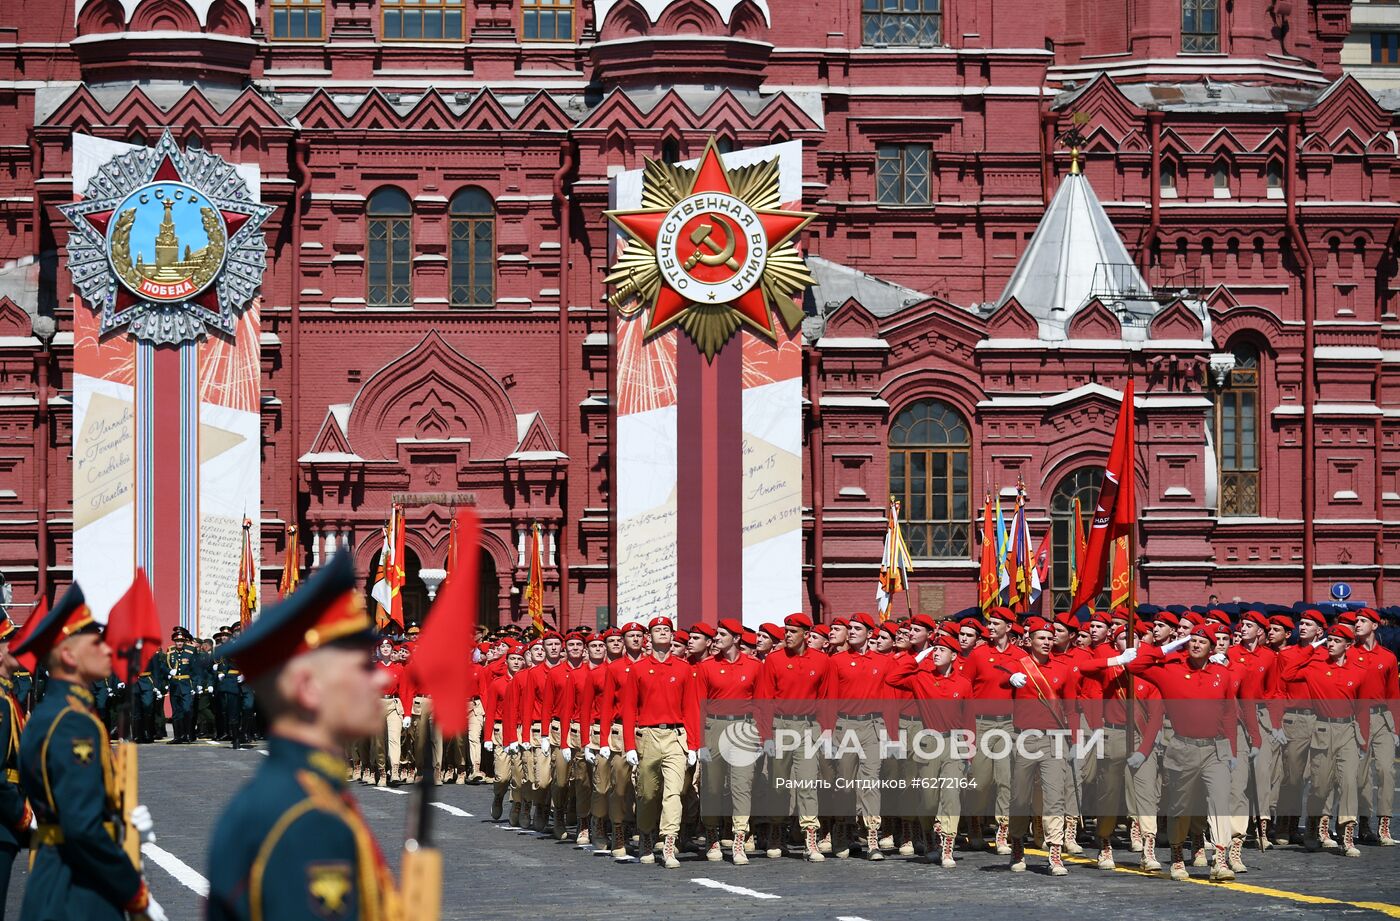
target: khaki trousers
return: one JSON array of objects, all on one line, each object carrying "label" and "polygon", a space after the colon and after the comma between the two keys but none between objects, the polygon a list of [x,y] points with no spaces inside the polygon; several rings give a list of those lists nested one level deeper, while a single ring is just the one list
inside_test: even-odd
[{"label": "khaki trousers", "polygon": [[1204,814],[1211,840],[1219,844],[1228,843],[1230,836],[1230,774],[1228,760],[1221,755],[1220,747],[1229,748],[1226,740],[1198,740],[1175,734],[1167,747],[1162,766],[1167,778],[1169,843],[1175,847],[1184,843],[1194,818]]},{"label": "khaki trousers", "polygon": [[1012,797],[1012,773],[1013,759],[1009,753],[1004,757],[992,758],[985,754],[980,742],[989,731],[1013,734],[1012,718],[1008,717],[978,717],[975,722],[978,745],[973,759],[972,772],[974,787],[969,798],[969,814],[976,816],[994,815],[998,824],[1007,823],[1010,812]]},{"label": "khaki trousers", "polygon": [[775,786],[780,782],[789,782],[786,815],[798,814],[800,827],[804,830],[819,828],[819,793],[817,786],[821,756],[807,756],[807,750],[814,747],[821,730],[815,720],[776,717],[773,722],[776,737],[779,732],[785,734],[777,740],[790,742],[794,736],[798,741],[796,747],[780,747],[781,754],[773,760],[772,775]]},{"label": "khaki trousers", "polygon": [[[1010,835],[1013,841],[1023,838],[1028,833],[1037,784],[1041,794],[1041,810],[1046,846],[1065,843],[1065,816],[1074,814],[1073,783],[1068,763],[1064,757],[1055,757],[1056,740],[1046,733],[1018,733],[1011,760]],[[1061,747],[1061,754],[1072,754],[1072,746],[1066,740]]]},{"label": "khaki trousers", "polygon": [[914,781],[919,790],[917,799],[920,805],[918,818],[922,829],[935,828],[943,834],[956,835],[961,815],[961,799],[964,792],[957,784],[966,777],[964,760],[957,756],[953,733],[929,733],[923,736],[916,745],[912,733],[906,736],[910,745],[907,755]]},{"label": "khaki trousers", "polygon": [[[513,756],[508,755],[503,745],[499,741],[502,737],[502,728],[500,722],[495,722],[492,736],[495,745],[493,753],[493,773],[491,780],[493,787],[493,793],[497,796],[504,797],[511,789],[511,783],[514,775]],[[517,788],[512,800],[519,801],[519,793]]]},{"label": "khaki trousers", "polygon": [[[855,718],[841,717],[837,722],[833,742],[841,753],[836,774],[851,786],[837,798],[835,816],[839,818],[861,816],[865,821],[866,826],[878,828],[880,824],[880,737],[879,728],[883,726],[883,718]],[[859,751],[852,750],[858,745]]]},{"label": "khaki trousers", "polygon": [[[383,773],[386,769],[392,773],[398,772],[401,763],[402,703],[397,697],[383,699],[385,727],[384,735],[376,739],[374,763],[377,772]],[[387,747],[387,765],[384,761]]]},{"label": "khaki trousers", "polygon": [[635,821],[635,792],[631,767],[625,760],[620,723],[615,722],[610,728],[608,745],[611,753],[609,758],[605,759],[600,755],[595,766],[595,791],[602,791],[594,800],[595,815],[600,808],[605,808],[607,817],[615,824]]},{"label": "khaki trousers", "polygon": [[[727,731],[743,738],[757,738],[757,730],[747,718],[739,720],[708,717],[705,728],[705,746],[712,754],[711,761],[699,765],[701,777],[703,823],[710,827],[717,826],[725,811],[732,815],[733,832],[748,835],[752,805],[752,790],[755,764],[738,765],[729,762],[721,755],[730,745],[721,745],[721,739]],[[728,803],[728,810],[720,811],[719,806]]]},{"label": "khaki trousers", "polygon": [[1309,713],[1286,713],[1283,717],[1283,727],[1286,737],[1286,743],[1282,753],[1276,806],[1278,817],[1298,817],[1301,813],[1303,784],[1308,775],[1315,717]]},{"label": "khaki trousers", "polygon": [[1259,706],[1257,710],[1261,739],[1260,752],[1251,762],[1249,769],[1256,793],[1255,800],[1245,800],[1252,806],[1257,806],[1265,818],[1269,818],[1275,805],[1274,799],[1277,794],[1278,779],[1277,774],[1280,764],[1281,752],[1279,747],[1272,737],[1272,719],[1266,707]]},{"label": "khaki trousers", "polygon": [[682,811],[682,789],[686,772],[686,750],[682,730],[638,727],[635,733],[639,763],[637,775],[637,821],[639,829],[645,833],[656,833],[664,837],[679,834]]},{"label": "khaki trousers", "polygon": [[530,777],[532,800],[535,804],[548,806],[551,788],[553,761],[552,753],[546,754],[539,743],[544,737],[541,732],[540,723],[531,723],[531,744],[524,754],[528,761],[528,770]]},{"label": "khaki trousers", "polygon": [[1362,758],[1359,781],[1360,813],[1367,816],[1384,817],[1391,815],[1396,789],[1396,774],[1395,770],[1396,744],[1391,715],[1387,707],[1373,707],[1370,713],[1370,736],[1365,754]]},{"label": "khaki trousers", "polygon": [[1093,786],[1093,800],[1084,804],[1085,813],[1097,815],[1096,836],[1102,842],[1107,842],[1126,809],[1127,745],[1127,729],[1104,726],[1103,731],[1104,744],[1102,759],[1090,759],[1095,766],[1096,782]]},{"label": "khaki trousers", "polygon": [[469,765],[462,765],[469,768],[472,775],[484,775],[482,768],[482,739],[485,720],[484,707],[480,698],[472,698],[469,710],[469,714],[467,738]]},{"label": "khaki trousers", "polygon": [[1360,762],[1359,725],[1350,719],[1336,723],[1323,718],[1315,718],[1308,775],[1311,784],[1308,797],[1308,815],[1311,821],[1329,813],[1329,797],[1334,796],[1339,828],[1357,820],[1358,800],[1358,779]]},{"label": "khaki trousers", "polygon": [[1155,835],[1159,832],[1157,820],[1161,797],[1161,785],[1158,754],[1155,750],[1150,752],[1142,764],[1135,770],[1125,767],[1127,775],[1126,802],[1130,815],[1138,821],[1141,832],[1145,835]]},{"label": "khaki trousers", "polygon": [[433,725],[432,748],[432,761],[430,766],[417,763],[421,760],[419,735],[423,718],[431,714],[431,697],[419,696],[414,699],[411,715],[413,719],[409,731],[409,750],[412,754],[413,762],[420,773],[433,767],[439,768],[443,767],[443,737],[435,722]]}]

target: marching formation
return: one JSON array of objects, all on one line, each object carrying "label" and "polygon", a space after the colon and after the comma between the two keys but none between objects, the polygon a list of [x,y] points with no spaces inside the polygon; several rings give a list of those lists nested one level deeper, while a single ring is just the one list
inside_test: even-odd
[{"label": "marching formation", "polygon": [[[1116,867],[1115,847],[1127,843],[1145,869],[1184,879],[1193,864],[1221,881],[1245,872],[1246,839],[1260,848],[1294,846],[1359,858],[1362,844],[1391,847],[1397,714],[1400,704],[1396,657],[1377,641],[1384,616],[1364,607],[1329,618],[1318,608],[1237,605],[1193,610],[1142,605],[1130,629],[1128,611],[1019,617],[1007,609],[940,622],[923,615],[882,622],[865,613],[817,625],[801,613],[751,631],[733,619],[680,632],[667,617],[599,631],[500,632],[476,650],[482,750],[492,759],[493,818],[610,858],[676,867],[685,849],[744,866],[756,853],[778,858],[794,850],[809,860],[920,854],[951,869],[958,849],[996,849],[1016,872],[1025,870],[1028,843],[1044,847],[1052,876],[1067,875],[1064,856],[1093,848],[1099,869]],[[392,741],[409,698],[386,694],[386,734]]]}]

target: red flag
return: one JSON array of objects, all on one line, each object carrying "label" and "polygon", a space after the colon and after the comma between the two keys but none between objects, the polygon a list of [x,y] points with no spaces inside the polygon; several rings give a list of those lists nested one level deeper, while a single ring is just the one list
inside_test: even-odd
[{"label": "red flag", "polygon": [[1133,576],[1127,537],[1116,538],[1113,547],[1113,561],[1110,573],[1110,611],[1128,605]]},{"label": "red flag", "polygon": [[[46,616],[48,609],[47,598],[41,596],[29,617],[16,631],[9,641],[9,646],[12,651],[19,646],[31,630]],[[31,652],[22,654],[14,654],[17,661],[28,671],[33,672],[37,666],[37,657]]]},{"label": "red flag", "polygon": [[989,494],[984,502],[982,540],[979,570],[979,605],[983,621],[987,618],[990,608],[998,602],[999,590],[995,527],[992,517],[991,499]]},{"label": "red flag", "polygon": [[478,542],[479,520],[472,506],[463,506],[457,513],[459,545],[465,549],[438,592],[421,633],[411,665],[414,677],[424,692],[434,700],[433,714],[444,737],[460,735],[467,730],[471,671],[462,664],[469,659],[477,622],[479,552],[475,552]]},{"label": "red flag", "polygon": [[135,672],[142,671],[158,649],[161,641],[161,629],[154,597],[145,570],[139,567],[132,584],[111,610],[105,632],[106,643],[114,650],[114,669],[120,681],[130,684],[135,677],[130,671],[130,651],[141,641],[140,659]]},{"label": "red flag", "polygon": [[1122,405],[1095,512],[1086,552],[1081,562],[1077,590],[1070,610],[1074,611],[1093,600],[1102,590],[1109,566],[1109,556],[1112,544],[1119,536],[1127,536],[1136,524],[1134,464],[1135,450],[1133,382],[1130,378],[1125,388]]}]

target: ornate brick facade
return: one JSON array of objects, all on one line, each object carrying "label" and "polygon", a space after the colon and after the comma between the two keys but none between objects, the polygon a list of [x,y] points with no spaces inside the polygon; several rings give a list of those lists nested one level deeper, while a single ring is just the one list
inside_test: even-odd
[{"label": "ornate brick facade", "polygon": [[[1369,93],[1339,68],[1350,8],[1344,0],[1262,6],[1191,0],[1192,11],[1148,0],[922,1],[920,14],[863,13],[857,0],[577,0],[544,9],[530,0],[430,2],[432,23],[372,0],[78,0],[76,13],[42,0],[14,0],[0,22],[0,565],[26,603],[42,568],[66,582],[71,528],[69,465],[72,288],[63,262],[72,132],[149,143],[164,127],[233,161],[259,163],[272,216],[263,309],[263,566],[273,592],[286,522],[297,522],[306,564],[343,542],[370,568],[391,496],[408,497],[409,546],[431,585],[445,559],[450,504],[470,495],[485,516],[489,607],[518,618],[522,528],[538,519],[548,534],[548,609],[587,623],[609,604],[609,318],[603,307],[608,177],[651,156],[692,157],[712,133],[727,148],[803,140],[807,210],[819,212],[806,239],[821,284],[809,299],[809,603],[828,612],[870,607],[884,522],[893,464],[925,464],[914,605],[936,611],[967,606],[975,594],[975,514],[988,490],[1024,479],[1036,537],[1107,451],[1118,390],[1129,373],[1138,382],[1144,598],[1160,603],[1261,596],[1288,602],[1345,579],[1362,599],[1400,595],[1400,346],[1395,253],[1399,224],[1395,99]],[[1127,251],[1127,265],[1064,245],[1092,279],[1051,314],[1003,291],[1070,168],[1070,153],[1056,138],[1075,125],[1084,133],[1085,179]]]}]

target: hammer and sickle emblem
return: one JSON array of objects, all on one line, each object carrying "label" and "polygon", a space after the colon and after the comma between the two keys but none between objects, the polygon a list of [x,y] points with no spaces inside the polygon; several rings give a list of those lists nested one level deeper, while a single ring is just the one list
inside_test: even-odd
[{"label": "hammer and sickle emblem", "polygon": [[699,264],[710,266],[726,265],[731,271],[737,271],[741,264],[733,258],[739,234],[738,228],[728,219],[720,215],[712,214],[711,217],[725,228],[728,236],[723,245],[716,243],[713,236],[714,225],[707,223],[701,223],[690,233],[690,240],[697,248],[684,264],[684,269],[689,271]]}]

